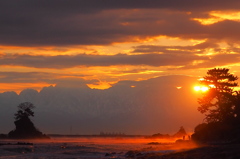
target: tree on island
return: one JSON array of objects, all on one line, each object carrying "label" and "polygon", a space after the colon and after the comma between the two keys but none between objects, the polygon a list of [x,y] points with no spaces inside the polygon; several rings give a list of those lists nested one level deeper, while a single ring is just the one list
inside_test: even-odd
[{"label": "tree on island", "polygon": [[24,102],[26,103],[22,103],[18,105],[18,109],[17,113],[14,114],[16,120],[24,119],[25,118],[29,118],[30,116],[34,117],[34,112],[31,110],[35,108],[35,107],[32,103],[28,102]]},{"label": "tree on island", "polygon": [[31,110],[35,108],[35,107],[32,103],[28,102],[23,102],[25,103],[21,103],[18,105],[18,109],[17,113],[14,114],[15,121],[14,123],[16,127],[16,129],[9,132],[8,137],[11,138],[17,139],[26,138],[50,138],[48,137],[38,130],[37,130],[32,122],[29,117],[31,116],[34,117],[34,112]]},{"label": "tree on island", "polygon": [[201,113],[205,114],[206,118],[205,119],[205,123],[199,125],[195,128],[195,132],[192,136],[193,139],[201,141],[231,140],[239,138],[238,132],[240,129],[239,124],[240,110],[240,96],[238,91],[234,91],[234,87],[237,87],[238,85],[236,81],[239,77],[232,75],[234,74],[229,73],[229,69],[223,68],[215,68],[207,71],[207,75],[199,82],[204,86],[208,87],[208,91],[203,94],[203,97],[198,99],[199,106],[198,109]]}]

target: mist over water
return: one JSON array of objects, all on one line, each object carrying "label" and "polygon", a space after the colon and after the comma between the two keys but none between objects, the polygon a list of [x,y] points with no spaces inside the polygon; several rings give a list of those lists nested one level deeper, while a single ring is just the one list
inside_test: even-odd
[{"label": "mist over water", "polygon": [[[0,142],[1,144],[5,143],[7,145],[0,145],[0,158],[5,158],[22,159],[26,158],[33,159],[45,159],[50,158],[54,159],[61,158],[84,158],[91,159],[118,158],[126,158],[125,154],[129,151],[134,151],[136,150],[142,153],[158,153],[160,152],[164,154],[177,151],[184,149],[197,147],[197,145],[195,144],[178,145],[174,143],[176,139],[150,139],[142,137],[76,137],[59,137],[57,138],[55,137],[50,140],[3,140]],[[18,142],[27,143],[33,143],[33,145],[11,145]],[[158,144],[148,144],[150,143],[160,143]]]}]

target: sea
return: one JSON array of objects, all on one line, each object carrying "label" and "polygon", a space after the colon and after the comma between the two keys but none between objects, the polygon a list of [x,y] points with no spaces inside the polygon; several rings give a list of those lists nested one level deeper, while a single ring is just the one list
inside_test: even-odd
[{"label": "sea", "polygon": [[142,155],[152,153],[160,153],[162,154],[171,153],[179,150],[179,147],[174,146],[175,144],[175,139],[168,140],[164,139],[151,138],[141,137],[52,137],[48,140],[0,140],[0,159],[106,159],[110,158],[121,159],[132,157],[128,155]]}]

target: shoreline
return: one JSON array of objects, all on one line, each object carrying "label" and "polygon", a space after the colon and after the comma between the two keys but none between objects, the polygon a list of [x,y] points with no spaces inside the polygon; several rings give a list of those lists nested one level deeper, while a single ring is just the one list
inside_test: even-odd
[{"label": "shoreline", "polygon": [[[152,142],[144,144],[143,142],[138,143],[126,142],[129,140],[110,139],[97,141],[95,138],[92,140],[84,140],[78,141],[74,140],[55,140],[44,142],[41,141],[37,142],[26,142],[28,141],[20,142],[17,140],[9,142],[1,141],[3,142],[0,146],[1,153],[5,153],[6,157],[10,155],[23,156],[34,156],[36,157],[40,155],[53,156],[60,156],[65,157],[72,156],[73,158],[77,156],[86,154],[97,155],[101,158],[122,158],[147,159],[236,159],[240,158],[240,143],[230,143],[198,144],[190,140],[185,140],[181,142],[169,143]],[[102,150],[98,151],[100,147]],[[116,140],[116,143],[112,142]],[[45,151],[49,153],[45,154]],[[20,153],[24,151],[24,154]],[[111,147],[113,149],[108,149]],[[114,148],[111,146],[115,146]]]},{"label": "shoreline", "polygon": [[149,153],[135,154],[134,158],[139,159],[236,159],[240,158],[240,145],[238,142],[237,144],[233,143],[228,143],[224,144],[211,144],[201,145],[198,147],[186,149],[181,149],[177,150],[174,152],[172,152],[164,154],[160,152],[158,153]]}]

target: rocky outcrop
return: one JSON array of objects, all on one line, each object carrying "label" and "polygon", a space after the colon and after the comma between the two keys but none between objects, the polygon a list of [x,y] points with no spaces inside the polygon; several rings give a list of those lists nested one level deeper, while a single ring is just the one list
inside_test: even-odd
[{"label": "rocky outcrop", "polygon": [[186,136],[187,134],[184,128],[182,127],[184,126],[181,126],[178,132],[173,135],[173,137],[180,138]]},{"label": "rocky outcrop", "polygon": [[41,132],[35,128],[34,124],[32,122],[28,117],[24,117],[14,122],[16,129],[11,131],[8,133],[8,137],[14,139],[49,139],[49,137],[45,135]]}]

